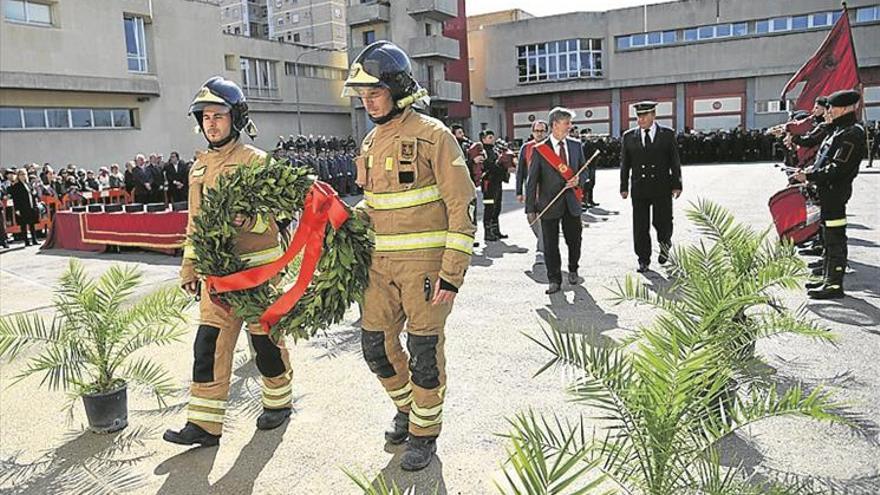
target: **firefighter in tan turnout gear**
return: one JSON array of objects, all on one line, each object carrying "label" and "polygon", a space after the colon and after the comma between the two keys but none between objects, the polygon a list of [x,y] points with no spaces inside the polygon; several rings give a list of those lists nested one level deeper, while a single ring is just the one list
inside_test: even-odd
[{"label": "firefighter in tan turnout gear", "polygon": [[[441,429],[446,386],[444,344],[444,325],[471,259],[475,229],[475,193],[461,149],[452,133],[439,120],[415,112],[409,105],[428,95],[412,78],[410,61],[402,50],[390,42],[380,41],[367,46],[352,64],[343,95],[360,97],[370,118],[377,125],[365,138],[357,162],[359,183],[364,189],[364,204],[376,236],[369,285],[364,296],[362,351],[370,370],[375,373],[397,409],[391,429],[384,434],[388,443],[399,444],[410,438],[400,464],[404,470],[420,470],[429,464],[436,450],[436,439]],[[404,329],[407,333],[407,351],[402,348],[400,336]]]},{"label": "firefighter in tan turnout gear", "polygon": [[[181,285],[192,294],[200,294],[199,310],[200,320],[193,348],[194,362],[186,426],[180,431],[168,430],[163,437],[167,441],[179,444],[209,446],[219,444],[228,396],[234,349],[243,321],[213,302],[194,267],[195,254],[192,246],[187,239],[181,271]],[[242,144],[238,138],[243,131],[253,139],[257,130],[248,117],[248,108],[242,91],[234,82],[215,77],[208,80],[197,94],[190,108],[208,142],[208,150],[198,153],[189,175],[189,217],[186,234],[191,235],[194,229],[194,218],[198,218],[203,191],[215,187],[219,175],[233,173],[238,166],[246,166],[265,159],[266,153],[256,148]],[[276,346],[258,325],[249,325],[250,338],[256,354],[256,365],[262,376],[262,401],[264,410],[257,420],[257,428],[265,430],[279,427],[291,414],[291,373],[288,355],[281,341]],[[238,232],[236,251],[249,267],[266,264],[282,256],[275,219],[245,218],[238,216],[235,221]]]}]

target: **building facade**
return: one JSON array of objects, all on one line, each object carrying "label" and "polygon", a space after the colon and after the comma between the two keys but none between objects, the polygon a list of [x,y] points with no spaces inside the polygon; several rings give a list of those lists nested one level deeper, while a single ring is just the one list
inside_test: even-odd
[{"label": "building facade", "polygon": [[346,11],[346,0],[262,0],[268,3],[270,38],[282,41],[305,44],[335,50],[345,50],[346,46],[347,27],[345,15]]},{"label": "building facade", "polygon": [[347,66],[346,53],[221,33],[221,29],[207,30],[203,26],[220,24],[221,11],[216,0],[122,0],[109,3],[103,0],[56,0],[50,3],[33,0],[3,0],[22,4],[24,10],[5,8],[0,31],[0,167],[33,162],[91,167],[130,160],[135,153],[179,151],[185,158],[205,145],[203,137],[194,132],[195,121],[187,115],[190,100],[204,81],[217,74],[240,83],[248,96],[251,114],[260,131],[255,144],[263,149],[273,149],[279,135],[304,134],[348,136],[350,132],[350,102],[340,97]]},{"label": "building facade", "polygon": [[221,28],[225,33],[265,39],[270,36],[269,14],[267,0],[220,0],[219,5],[221,12]]},{"label": "building facade", "polygon": [[[634,102],[646,99],[658,100],[657,120],[678,130],[701,130],[768,127],[785,120],[789,101],[780,101],[780,91],[791,76],[816,51],[842,11],[837,0],[801,0],[797,2],[765,2],[758,0],[690,0],[599,12],[582,12],[484,25],[484,41],[471,47],[471,56],[476,63],[475,72],[487,74],[482,78],[486,95],[494,104],[490,111],[481,111],[475,126],[500,126],[503,135],[519,138],[528,136],[530,123],[556,105],[564,105],[577,111],[575,123],[598,134],[618,135],[635,124]],[[849,14],[861,78],[864,85],[868,120],[880,120],[880,6],[876,0],[850,0]],[[475,98],[483,98],[476,89]]]},{"label": "building facade", "polygon": [[[464,26],[464,0],[350,0],[347,12],[349,61],[354,60],[364,47],[377,40],[389,40],[404,48],[411,58],[415,77],[431,96],[431,114],[445,121],[465,119],[469,113],[467,106],[463,109],[450,108],[451,104],[463,101],[463,88],[468,85],[468,72],[465,64],[448,70],[448,64],[462,59],[467,60],[466,33]],[[352,113],[352,126],[355,137],[362,138],[372,125],[359,102],[355,98]],[[444,24],[457,19],[458,24],[447,29]]]}]

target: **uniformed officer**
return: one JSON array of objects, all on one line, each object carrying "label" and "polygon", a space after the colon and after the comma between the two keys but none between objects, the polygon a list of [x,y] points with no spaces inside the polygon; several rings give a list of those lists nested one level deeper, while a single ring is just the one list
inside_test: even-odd
[{"label": "uniformed officer", "polygon": [[480,178],[480,186],[483,198],[483,221],[485,241],[496,241],[509,237],[501,233],[500,229],[499,220],[502,203],[502,185],[508,173],[499,162],[499,154],[496,148],[494,131],[488,129],[480,132],[480,142],[472,146],[480,146],[483,152],[482,171]]},{"label": "uniformed officer", "polygon": [[[184,257],[180,272],[182,288],[193,294],[200,294],[200,321],[194,344],[194,363],[186,426],[179,431],[167,430],[162,438],[176,444],[208,446],[219,444],[227,402],[234,350],[243,321],[213,302],[205,287],[199,283],[201,275],[195,271],[195,253],[189,237],[184,246]],[[195,219],[199,216],[203,190],[215,187],[220,176],[234,172],[239,167],[263,162],[267,154],[263,151],[241,143],[239,137],[243,131],[253,139],[257,130],[248,116],[248,107],[241,89],[233,82],[218,76],[207,80],[193,100],[190,109],[208,143],[208,151],[197,152],[197,159],[190,170],[188,236],[194,232]],[[278,428],[291,414],[291,371],[287,352],[281,341],[277,346],[258,325],[249,325],[250,340],[256,353],[256,365],[262,376],[262,413],[257,420],[257,428],[264,430]],[[236,253],[251,267],[270,263],[282,255],[278,237],[278,229],[274,219],[238,217],[234,220],[237,231]]]},{"label": "uniformed officer", "polygon": [[[357,162],[358,182],[364,189],[365,210],[375,232],[375,250],[373,254],[369,285],[364,295],[362,326],[362,347],[365,360],[395,405],[397,412],[384,438],[395,445],[410,439],[400,464],[404,470],[419,470],[428,465],[433,456],[443,420],[446,385],[444,345],[444,326],[470,261],[475,230],[475,195],[465,159],[452,133],[438,120],[415,112],[410,106],[428,95],[413,78],[409,57],[399,48],[388,41],[378,41],[366,47],[353,62],[342,96],[359,96],[371,121],[377,124],[365,138]],[[400,334],[406,329],[408,354],[401,346]]]},{"label": "uniformed officer", "polygon": [[843,282],[847,260],[846,205],[852,193],[852,183],[858,173],[861,161],[867,156],[866,133],[862,125],[857,122],[856,112],[861,96],[857,90],[842,90],[828,97],[833,128],[820,146],[812,171],[799,171],[794,178],[800,182],[811,182],[817,186],[821,207],[821,218],[825,251],[824,258],[824,281],[809,286],[808,297],[815,299],[835,299],[844,297]]},{"label": "uniformed officer", "polygon": [[660,246],[659,264],[667,262],[673,229],[672,198],[678,198],[682,190],[681,171],[676,137],[672,129],[659,125],[655,121],[656,101],[643,101],[635,105],[638,127],[629,130],[624,134],[621,152],[620,190],[621,198],[626,199],[630,194],[630,173],[632,172],[631,192],[633,208],[633,225],[634,247],[638,260],[638,273],[647,272],[651,259],[651,248],[650,225],[654,226]]}]

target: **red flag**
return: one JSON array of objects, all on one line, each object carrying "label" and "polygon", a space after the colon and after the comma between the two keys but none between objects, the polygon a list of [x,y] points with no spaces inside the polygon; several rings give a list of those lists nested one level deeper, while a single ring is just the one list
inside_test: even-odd
[{"label": "red flag", "polygon": [[817,51],[798,71],[788,82],[782,92],[781,99],[785,100],[785,95],[796,85],[801,82],[805,82],[803,89],[794,106],[796,110],[804,110],[809,111],[813,106],[815,99],[820,96],[826,96],[836,91],[846,89],[853,89],[859,86],[860,82],[857,61],[853,44],[850,26],[846,7],[843,13]]}]

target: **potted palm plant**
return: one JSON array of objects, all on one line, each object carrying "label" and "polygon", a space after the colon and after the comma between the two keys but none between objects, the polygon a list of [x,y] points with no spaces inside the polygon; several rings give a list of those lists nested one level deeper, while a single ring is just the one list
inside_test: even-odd
[{"label": "potted palm plant", "polygon": [[129,385],[139,386],[154,394],[160,405],[164,405],[164,398],[175,389],[171,376],[161,365],[137,352],[148,347],[167,345],[180,339],[185,322],[185,311],[191,300],[177,287],[166,287],[155,290],[134,303],[129,300],[142,280],[142,274],[135,267],[112,266],[96,280],[88,277],[77,260],[71,260],[67,270],[61,277],[53,298],[55,315],[47,318],[34,312],[18,314],[0,318],[0,358],[15,359],[28,349],[37,348],[37,352],[27,358],[27,364],[15,378],[13,384],[33,375],[42,375],[41,385],[70,392],[69,412],[77,397],[82,397],[90,428],[99,433],[118,431],[127,426],[127,390]]}]

